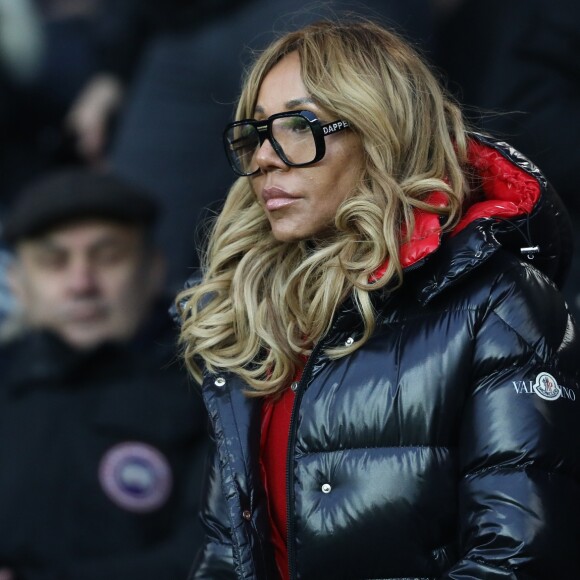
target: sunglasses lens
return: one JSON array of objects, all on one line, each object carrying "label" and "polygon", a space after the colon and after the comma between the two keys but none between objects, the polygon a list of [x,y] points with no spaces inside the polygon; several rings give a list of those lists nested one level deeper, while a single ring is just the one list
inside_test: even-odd
[{"label": "sunglasses lens", "polygon": [[272,136],[282,151],[288,162],[295,165],[307,164],[313,161],[316,156],[316,142],[309,121],[300,115],[275,118],[272,123]]},{"label": "sunglasses lens", "polygon": [[224,136],[227,155],[231,165],[238,175],[253,175],[259,168],[256,157],[258,151],[266,138],[270,139],[272,146],[285,163],[294,166],[306,165],[314,161],[317,156],[317,145],[310,121],[300,113],[272,117],[269,123],[270,131],[267,135],[266,123],[259,123],[260,129],[256,128],[255,122],[237,122],[227,128]]},{"label": "sunglasses lens", "polygon": [[228,128],[225,134],[226,151],[230,162],[237,174],[244,175],[251,175],[259,168],[255,160],[255,155],[260,146],[260,139],[258,131],[252,124],[241,123]]}]

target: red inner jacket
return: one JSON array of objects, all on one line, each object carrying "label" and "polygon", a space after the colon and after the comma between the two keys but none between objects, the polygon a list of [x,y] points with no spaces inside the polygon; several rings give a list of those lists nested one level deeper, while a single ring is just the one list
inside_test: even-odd
[{"label": "red inner jacket", "polygon": [[[291,389],[287,388],[279,399],[268,398],[262,407],[261,445],[260,460],[262,480],[265,488],[269,506],[270,524],[272,534],[271,539],[274,547],[276,562],[282,580],[289,580],[287,540],[286,470],[288,443],[291,417],[295,394]],[[301,379],[303,368],[297,370],[294,382]]]}]

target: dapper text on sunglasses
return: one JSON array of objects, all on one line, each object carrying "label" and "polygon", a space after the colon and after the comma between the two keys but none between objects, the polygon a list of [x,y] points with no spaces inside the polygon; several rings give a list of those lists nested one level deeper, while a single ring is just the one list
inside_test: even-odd
[{"label": "dapper text on sunglasses", "polygon": [[264,120],[245,119],[228,124],[223,135],[225,149],[228,160],[234,172],[240,176],[250,176],[260,172],[255,155],[267,138],[279,157],[287,166],[302,167],[315,163],[323,158],[326,150],[325,137],[348,128],[349,124],[344,119],[323,124],[312,111],[294,111],[275,114]]}]

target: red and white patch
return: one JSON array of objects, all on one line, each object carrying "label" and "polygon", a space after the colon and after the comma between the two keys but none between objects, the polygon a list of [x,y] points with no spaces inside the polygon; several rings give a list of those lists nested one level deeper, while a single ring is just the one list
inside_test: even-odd
[{"label": "red and white patch", "polygon": [[168,461],[160,451],[150,445],[140,442],[125,442],[116,445],[107,451],[100,462],[99,471],[99,480],[105,494],[118,506],[129,511],[144,513],[153,511],[163,506],[166,502],[171,492],[173,481],[170,465]]}]

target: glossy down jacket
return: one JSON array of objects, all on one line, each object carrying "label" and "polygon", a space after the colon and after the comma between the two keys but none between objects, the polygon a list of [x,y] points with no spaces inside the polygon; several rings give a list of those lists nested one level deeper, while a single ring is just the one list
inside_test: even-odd
[{"label": "glossy down jacket", "polygon": [[[352,355],[333,361],[325,357],[325,348],[359,338],[362,325],[353,304],[344,304],[328,335],[314,348],[297,391],[290,431],[287,486],[289,567],[292,579],[451,579],[580,578],[580,437],[579,344],[575,327],[552,280],[560,281],[569,259],[569,224],[558,200],[536,168],[509,146],[476,136],[471,144],[470,159],[482,182],[481,192],[453,233],[441,239],[438,219],[432,214],[418,214],[414,239],[401,251],[406,268],[403,288],[393,293],[376,292],[377,328],[372,339]],[[206,545],[196,559],[192,579],[277,579],[269,536],[267,505],[259,471],[260,400],[245,398],[239,379],[226,373],[204,377],[203,392],[213,426],[216,454],[209,470],[202,519],[206,528]]]}]

